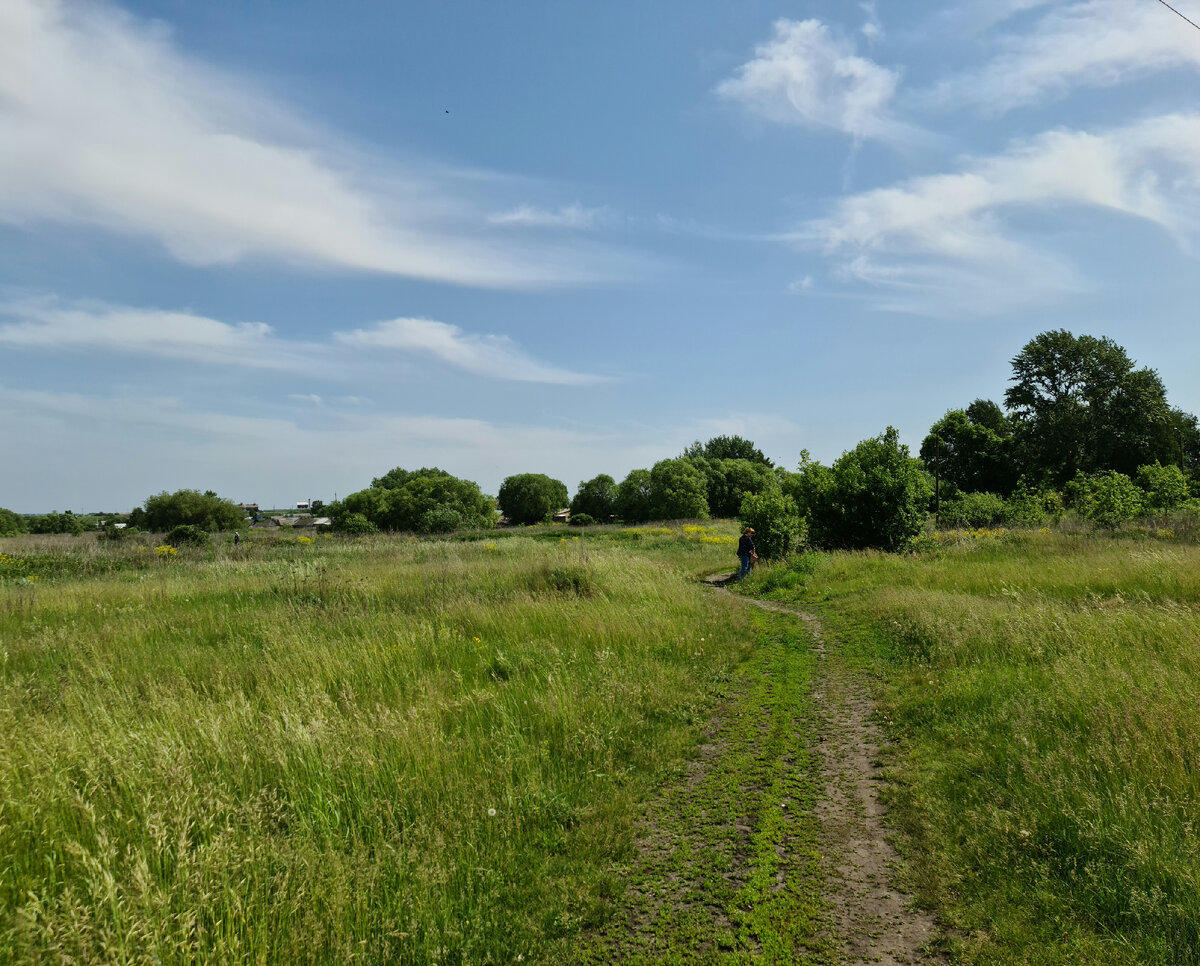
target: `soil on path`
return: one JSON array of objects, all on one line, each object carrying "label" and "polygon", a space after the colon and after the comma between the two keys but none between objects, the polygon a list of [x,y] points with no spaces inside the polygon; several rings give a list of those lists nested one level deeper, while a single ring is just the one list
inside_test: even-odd
[{"label": "soil on path", "polygon": [[[853,964],[916,964],[935,960],[924,952],[935,934],[932,917],[914,908],[912,898],[891,885],[898,858],[884,823],[884,809],[878,796],[880,735],[872,719],[874,706],[868,690],[843,663],[828,655],[819,619],[812,614],[776,603],[728,594],[730,598],[765,609],[790,614],[802,621],[813,638],[819,673],[813,695],[820,719],[818,729],[824,786],[816,807],[821,853],[829,887],[829,914],[836,935],[829,938],[843,946],[844,963]],[[724,593],[729,574],[707,577],[705,583]]]}]

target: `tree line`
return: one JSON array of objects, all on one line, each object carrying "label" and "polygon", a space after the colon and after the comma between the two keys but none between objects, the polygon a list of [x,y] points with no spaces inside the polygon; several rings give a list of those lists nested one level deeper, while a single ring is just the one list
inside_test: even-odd
[{"label": "tree line", "polygon": [[[1113,340],[1055,330],[1038,334],[1015,356],[1003,406],[982,397],[934,422],[914,458],[891,426],[824,466],[803,452],[795,472],[774,465],[752,441],[728,434],[690,445],[680,455],[629,472],[620,482],[604,472],[579,484],[572,499],[564,482],[536,472],[507,476],[494,499],[476,484],[438,468],[393,469],[325,509],[336,529],[349,533],[392,532],[437,533],[493,527],[499,514],[516,525],[539,523],[568,507],[573,525],[734,516],[756,529],[761,554],[782,556],[803,542],[816,547],[901,549],[923,530],[930,513],[947,526],[1037,525],[1060,517],[1068,508],[1102,525],[1113,526],[1140,513],[1172,510],[1194,499],[1200,465],[1200,427],[1195,416],[1169,406],[1164,385],[1155,370],[1137,366]],[[207,533],[243,526],[242,508],[210,491],[182,490],[151,496],[129,516],[129,526],[160,532],[184,525]],[[88,525],[70,513],[25,518],[0,508],[0,535],[25,532],[82,532]]]}]

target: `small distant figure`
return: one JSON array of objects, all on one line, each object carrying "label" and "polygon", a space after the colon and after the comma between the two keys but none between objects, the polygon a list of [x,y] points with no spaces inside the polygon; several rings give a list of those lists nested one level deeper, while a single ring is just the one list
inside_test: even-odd
[{"label": "small distant figure", "polygon": [[741,565],[739,573],[734,582],[742,582],[757,558],[753,537],[755,530],[748,526],[744,531],[738,542],[737,554]]},{"label": "small distant figure", "polygon": [[234,538],[234,543],[235,547],[239,546],[241,541],[240,532],[235,531]]}]

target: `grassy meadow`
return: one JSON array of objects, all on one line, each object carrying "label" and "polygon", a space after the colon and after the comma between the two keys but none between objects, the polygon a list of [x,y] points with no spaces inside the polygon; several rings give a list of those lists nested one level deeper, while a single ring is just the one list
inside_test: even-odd
[{"label": "grassy meadow", "polygon": [[893,819],[903,830],[907,883],[950,929],[951,961],[982,964],[1195,964],[1200,958],[1200,548],[1148,535],[1115,537],[1044,532],[975,531],[939,535],[917,556],[892,556],[870,552],[804,556],[789,565],[760,568],[744,591],[819,610],[850,660],[879,683],[881,717],[893,742],[888,768]]},{"label": "grassy meadow", "polygon": [[607,915],[621,887],[614,862],[629,854],[641,802],[694,750],[713,705],[754,643],[748,614],[702,588],[695,578],[731,561],[732,526],[617,530],[604,540],[578,539],[567,530],[459,541],[272,537],[171,553],[134,541],[33,537],[0,541],[0,791],[0,961],[89,963],[242,962],[504,963],[570,958],[571,943]]}]

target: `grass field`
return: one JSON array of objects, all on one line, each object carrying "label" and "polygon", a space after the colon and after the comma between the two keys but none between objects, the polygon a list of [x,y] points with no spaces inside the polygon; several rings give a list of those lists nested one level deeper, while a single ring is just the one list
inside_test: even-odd
[{"label": "grass field", "polygon": [[885,725],[894,742],[890,760],[893,814],[904,830],[910,884],[951,929],[952,960],[969,963],[1193,964],[1200,959],[1200,549],[1165,541],[1047,533],[958,533],[932,552],[908,558],[869,553],[806,556],[786,567],[761,568],[746,591],[817,608],[859,668],[879,681]]},{"label": "grass field", "polygon": [[[77,537],[0,540],[0,832],[0,962],[234,963],[791,962],[820,944],[820,880],[810,808],[818,786],[806,754],[811,657],[787,617],[759,617],[698,585],[698,576],[732,566],[732,524],[589,530],[559,528],[452,541],[274,537],[169,554],[149,545]],[[820,612],[828,646],[878,685],[893,819],[902,833],[906,883],[945,924],[951,961],[978,964],[1192,964],[1200,962],[1200,706],[1200,549],[1167,539],[976,531],[928,541],[920,555],[813,554],[757,571],[741,590]],[[733,819],[748,826],[747,877],[729,877],[725,830]],[[762,889],[785,861],[802,888],[782,894]],[[719,744],[719,753],[694,781],[688,768]],[[714,746],[712,716],[723,708],[728,726]],[[663,832],[659,848],[646,848],[647,823]]]},{"label": "grass field", "polygon": [[619,889],[614,862],[628,855],[640,803],[693,749],[708,715],[753,643],[747,617],[712,598],[694,578],[729,558],[728,538],[708,529],[617,531],[606,542],[578,541],[566,531],[464,542],[422,542],[398,538],[278,540],[164,554],[151,547],[79,539],[6,541],[0,563],[0,732],[9,737],[0,748],[0,960],[11,962],[511,962],[544,959],[604,917]]}]

